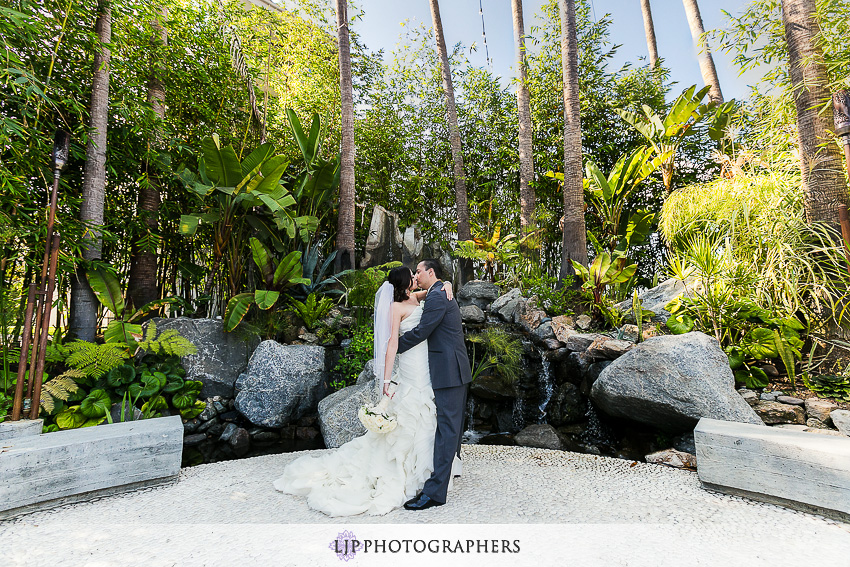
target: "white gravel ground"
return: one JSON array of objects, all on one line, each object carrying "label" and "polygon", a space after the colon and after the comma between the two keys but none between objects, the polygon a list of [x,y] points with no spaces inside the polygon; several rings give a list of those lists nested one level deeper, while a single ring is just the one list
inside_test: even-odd
[{"label": "white gravel ground", "polygon": [[[276,492],[271,485],[289,461],[304,453],[292,453],[215,463],[182,470],[176,484],[133,492],[31,514],[0,523],[0,546],[5,565],[222,565],[234,560],[246,565],[290,565],[316,564],[307,551],[302,560],[290,546],[310,539],[300,531],[320,538],[342,526],[357,526],[368,533],[387,528],[368,528],[367,524],[386,524],[397,530],[408,524],[432,524],[432,535],[442,537],[450,524],[455,534],[471,534],[480,528],[468,524],[500,524],[491,528],[526,535],[528,555],[511,557],[511,564],[520,565],[546,557],[534,555],[536,540],[554,532],[575,553],[584,560],[564,565],[630,565],[777,565],[827,561],[834,565],[850,565],[850,524],[741,498],[708,492],[701,487],[696,473],[648,464],[574,453],[515,447],[468,445],[463,448],[464,476],[456,480],[447,505],[416,513],[400,509],[379,517],[330,518],[307,507],[304,499]],[[482,564],[483,556],[450,557],[446,564]],[[371,565],[383,564],[375,557],[355,558]],[[337,557],[327,550],[329,565],[339,564]],[[502,564],[495,556],[487,558],[487,565]],[[516,524],[556,524],[560,526],[520,526]],[[426,557],[413,554],[410,565]],[[304,524],[331,524],[307,529]]]}]

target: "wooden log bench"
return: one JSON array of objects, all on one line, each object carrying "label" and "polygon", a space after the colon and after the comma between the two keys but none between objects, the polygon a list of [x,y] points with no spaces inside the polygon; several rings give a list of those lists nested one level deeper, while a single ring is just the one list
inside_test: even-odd
[{"label": "wooden log bench", "polygon": [[183,442],[183,426],[180,416],[166,417],[90,427],[11,439],[0,444],[0,519],[5,519],[34,511],[175,481],[180,470]]},{"label": "wooden log bench", "polygon": [[850,437],[831,436],[786,429],[702,418],[694,430],[698,474],[703,486],[707,489],[789,507],[850,522]]}]

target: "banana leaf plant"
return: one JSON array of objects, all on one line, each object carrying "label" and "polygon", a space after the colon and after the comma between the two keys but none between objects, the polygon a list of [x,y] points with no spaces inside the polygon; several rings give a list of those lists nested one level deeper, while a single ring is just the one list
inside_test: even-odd
[{"label": "banana leaf plant", "polygon": [[594,162],[588,160],[584,182],[585,201],[590,205],[592,214],[597,217],[602,230],[599,236],[608,250],[612,251],[616,248],[626,249],[633,245],[642,243],[652,231],[658,215],[645,210],[638,210],[629,214],[626,209],[630,199],[641,183],[661,165],[662,160],[650,147],[642,147],[627,156],[621,157],[607,176],[603,174]]},{"label": "banana leaf plant", "polygon": [[[607,177],[594,162],[589,160],[586,165],[586,172],[583,180],[585,201],[590,207],[589,212],[596,217],[601,229],[597,236],[600,243],[610,252],[619,249],[625,251],[631,246],[642,243],[654,229],[658,215],[645,210],[627,211],[629,200],[643,181],[658,169],[662,162],[662,157],[656,154],[652,147],[642,146],[630,154],[620,157]],[[564,174],[549,171],[545,175],[562,183],[564,179]]]},{"label": "banana leaf plant", "polygon": [[637,269],[637,264],[629,264],[623,253],[615,250],[613,254],[606,251],[599,251],[591,264],[586,267],[576,261],[572,261],[577,276],[583,280],[582,288],[592,293],[594,304],[598,308],[603,302],[603,296],[606,287],[627,282],[633,277]]},{"label": "banana leaf plant", "polygon": [[142,319],[146,316],[163,308],[168,305],[190,306],[182,297],[169,297],[153,301],[137,309],[133,310],[126,301],[119,282],[116,276],[104,266],[93,266],[86,271],[87,280],[99,302],[115,316],[114,320],[110,321],[104,333],[104,342],[122,343],[130,347],[132,353],[138,345],[138,341],[142,336]]},{"label": "banana leaf plant", "polygon": [[340,183],[340,161],[337,155],[328,159],[321,157],[321,148],[324,131],[319,114],[313,113],[309,130],[305,131],[297,114],[293,109],[285,109],[291,131],[301,152],[305,164],[303,170],[296,176],[292,185],[296,203],[296,214],[301,218],[310,219],[300,227],[300,240],[314,246],[313,238],[317,235],[319,225],[333,209],[332,202]]},{"label": "banana leaf plant", "polygon": [[226,332],[230,332],[237,328],[244,318],[251,306],[255,305],[262,310],[268,310],[274,307],[283,292],[299,284],[310,284],[310,280],[302,277],[303,269],[301,262],[301,251],[292,251],[278,262],[268,248],[258,238],[251,238],[250,242],[253,260],[258,268],[265,289],[258,289],[251,293],[242,293],[235,295],[228,301],[224,317],[224,328]]},{"label": "banana leaf plant", "polygon": [[185,169],[179,175],[186,188],[198,198],[200,207],[197,212],[180,216],[179,232],[186,236],[194,236],[200,227],[208,224],[213,234],[213,263],[205,285],[204,296],[210,296],[214,276],[220,273],[223,260],[227,259],[223,278],[230,291],[229,295],[234,295],[243,284],[244,268],[241,254],[249,233],[261,234],[278,252],[287,248],[282,235],[291,239],[304,230],[314,230],[317,225],[315,218],[299,216],[296,210],[296,198],[280,181],[290,162],[284,156],[275,154],[275,148],[269,143],[262,144],[241,161],[232,146],[222,147],[218,136],[214,134],[202,141],[202,154],[197,174]]},{"label": "banana leaf plant", "polygon": [[491,234],[481,233],[477,227],[473,228],[475,234],[471,240],[458,242],[455,254],[460,257],[479,261],[484,263],[484,274],[491,282],[495,282],[496,265],[508,263],[519,258],[519,242],[515,234],[502,235],[502,225],[497,223]]},{"label": "banana leaf plant", "polygon": [[616,109],[620,117],[638,131],[649,143],[657,156],[661,158],[662,176],[666,194],[671,193],[677,152],[685,137],[698,134],[701,128],[707,126],[710,138],[719,142],[725,134],[725,127],[729,124],[731,114],[737,105],[737,101],[731,100],[719,105],[711,102],[702,103],[710,89],[709,85],[697,91],[695,85],[685,90],[673,103],[667,114],[659,115],[646,105],[642,105],[642,113]]}]

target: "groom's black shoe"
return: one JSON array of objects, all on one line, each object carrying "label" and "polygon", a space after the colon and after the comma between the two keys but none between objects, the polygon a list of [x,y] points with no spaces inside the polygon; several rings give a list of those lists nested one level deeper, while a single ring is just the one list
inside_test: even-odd
[{"label": "groom's black shoe", "polygon": [[431,507],[440,506],[444,504],[436,501],[421,492],[418,496],[408,501],[404,505],[405,510],[423,510]]}]

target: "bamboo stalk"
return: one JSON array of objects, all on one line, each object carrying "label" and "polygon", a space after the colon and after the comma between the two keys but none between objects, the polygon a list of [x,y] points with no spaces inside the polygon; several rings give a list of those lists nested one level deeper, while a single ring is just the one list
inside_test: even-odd
[{"label": "bamboo stalk", "polygon": [[24,395],[24,380],[27,364],[27,356],[31,340],[32,324],[32,320],[37,288],[37,284],[32,282],[29,286],[25,316],[23,327],[23,332],[17,377],[16,387],[14,397],[11,421],[16,421],[20,420],[22,411]]},{"label": "bamboo stalk", "polygon": [[53,234],[50,244],[50,258],[47,288],[43,303],[44,308],[43,312],[41,333],[38,345],[38,354],[34,374],[31,373],[30,383],[34,385],[31,400],[30,419],[37,419],[40,407],[40,397],[42,384],[49,327],[49,318],[52,311],[53,297],[58,259],[60,238],[58,234]]}]

